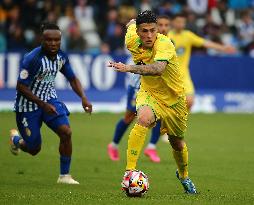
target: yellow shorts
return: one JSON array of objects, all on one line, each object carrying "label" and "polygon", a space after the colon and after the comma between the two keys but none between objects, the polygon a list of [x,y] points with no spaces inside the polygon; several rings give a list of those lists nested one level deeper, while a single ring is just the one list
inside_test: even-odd
[{"label": "yellow shorts", "polygon": [[187,123],[188,111],[186,103],[186,98],[184,97],[180,97],[178,101],[178,102],[173,105],[169,106],[164,105],[164,104],[157,100],[147,91],[139,91],[137,95],[136,102],[137,102],[136,107],[137,110],[141,107],[146,105],[152,108],[153,111],[156,117],[156,121],[161,119],[161,134],[165,134],[166,133],[173,136],[184,137],[187,127]]},{"label": "yellow shorts", "polygon": [[184,82],[185,92],[186,95],[194,95],[195,90],[194,87],[193,82],[190,75],[189,74],[185,74],[187,75],[184,75],[183,82]]}]

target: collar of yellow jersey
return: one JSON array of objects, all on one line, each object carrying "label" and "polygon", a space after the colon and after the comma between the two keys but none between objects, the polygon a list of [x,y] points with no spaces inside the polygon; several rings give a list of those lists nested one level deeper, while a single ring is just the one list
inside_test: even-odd
[{"label": "collar of yellow jersey", "polygon": [[139,37],[138,36],[137,41],[138,46],[139,48],[142,44],[141,38]]}]

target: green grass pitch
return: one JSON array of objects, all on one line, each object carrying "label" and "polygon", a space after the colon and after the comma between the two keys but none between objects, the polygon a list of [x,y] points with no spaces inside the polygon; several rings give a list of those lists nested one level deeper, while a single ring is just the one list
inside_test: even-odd
[{"label": "green grass pitch", "polygon": [[59,171],[58,137],[44,125],[42,129],[43,141],[41,153],[34,157],[22,153],[18,156],[14,156],[9,152],[8,137],[9,129],[15,127],[15,118],[14,113],[6,112],[0,112],[0,204],[14,204],[23,205],[34,204],[38,205],[43,204],[49,205],[62,204],[145,204],[169,204],[186,205],[190,204],[211,205],[224,204],[233,205],[254,204],[254,114],[194,114],[190,116],[189,125],[186,139],[188,143],[190,158],[190,175],[200,193],[194,196],[185,195],[181,186],[175,176],[176,167],[168,144],[159,140],[158,149],[161,159],[161,163],[153,164],[142,154],[137,167],[148,175],[150,182],[150,189],[144,198],[129,198],[119,189],[126,162],[127,132],[120,145],[121,153],[121,162],[111,162],[106,154],[107,145],[111,140],[115,124],[121,115],[105,113],[88,115],[73,113],[70,118],[73,134],[73,153],[71,173],[81,184],[77,185],[62,185],[56,184]]}]

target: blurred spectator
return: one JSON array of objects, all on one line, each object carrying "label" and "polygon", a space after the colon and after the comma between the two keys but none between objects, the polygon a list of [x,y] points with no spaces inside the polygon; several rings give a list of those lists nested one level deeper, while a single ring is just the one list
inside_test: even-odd
[{"label": "blurred spectator", "polygon": [[126,25],[130,20],[131,19],[136,18],[137,14],[137,11],[134,6],[128,3],[124,4],[123,4],[119,7],[119,11],[118,15],[119,14],[118,18],[119,22],[120,23],[124,25]]},{"label": "blurred spectator", "polygon": [[95,19],[98,31],[99,34],[101,38],[104,38],[105,34],[106,26],[107,22],[104,20],[107,19],[108,14],[110,10],[118,10],[118,7],[117,0],[108,0],[104,1],[98,0],[94,0],[94,4],[95,12],[94,19]]},{"label": "blurred spectator", "polygon": [[87,5],[87,0],[78,0],[78,3],[76,7],[75,8],[75,16],[79,21],[81,20],[90,19],[88,20],[93,20],[93,8],[91,6]]},{"label": "blurred spectator", "polygon": [[69,34],[68,31],[69,27],[72,23],[72,22],[76,21],[73,8],[71,4],[67,4],[65,8],[64,13],[62,16],[60,16],[57,22],[57,23],[60,28],[62,32],[62,36],[61,47],[63,50],[66,50],[67,45],[67,41],[66,43]]},{"label": "blurred spectator", "polygon": [[239,27],[239,31],[240,45],[243,49],[245,53],[249,53],[249,47],[252,42],[253,44],[254,38],[254,23],[252,18],[251,17],[250,13],[247,11],[243,11],[241,14],[241,18],[238,27]]},{"label": "blurred spectator", "polygon": [[73,52],[84,52],[86,47],[86,42],[81,33],[80,28],[78,24],[78,22],[74,21],[74,23],[73,21],[69,27],[69,36],[67,40],[67,50]]},{"label": "blurred spectator", "polygon": [[100,48],[100,52],[103,54],[109,54],[110,52],[110,48],[108,44],[109,43],[103,42],[102,41]]},{"label": "blurred spectator", "polygon": [[74,11],[72,5],[69,4],[65,7],[63,15],[59,17],[57,23],[63,33],[66,34],[69,26],[72,22],[76,20],[74,13]]},{"label": "blurred spectator", "polygon": [[[100,51],[105,53],[110,52],[122,52],[124,45],[124,32],[126,23],[131,19],[136,17],[138,12],[149,9],[153,9],[159,15],[166,15],[171,16],[175,14],[185,12],[187,15],[187,29],[192,31],[209,39],[221,41],[225,43],[229,42],[234,45],[239,45],[246,54],[253,52],[253,36],[254,0],[160,0],[156,1],[148,0],[142,0],[138,1],[130,0],[74,0],[25,0],[21,1],[17,0],[0,0],[0,29],[2,27],[0,34],[1,51],[6,49],[17,50],[25,50],[39,45],[39,32],[40,26],[43,21],[57,22],[62,30],[62,49],[80,50],[92,53]],[[249,8],[248,15],[240,15],[244,8]],[[78,46],[77,41],[83,42]],[[67,46],[67,39],[69,41]]]},{"label": "blurred spectator", "polygon": [[10,12],[13,8],[17,6],[13,0],[3,0],[1,3],[1,9],[3,13],[2,14],[4,18],[8,17]]},{"label": "blurred spectator", "polygon": [[18,7],[16,6],[9,11],[8,19],[7,17],[6,25],[8,30],[6,30],[7,43],[7,47],[8,51],[25,50],[26,47],[24,35],[24,32],[20,23],[20,11]]},{"label": "blurred spectator", "polygon": [[7,44],[5,36],[3,30],[3,26],[0,26],[0,53],[3,52],[7,51],[6,50]]},{"label": "blurred spectator", "polygon": [[99,47],[100,41],[99,36],[96,30],[96,25],[94,21],[93,14],[94,11],[92,6],[88,4],[87,0],[78,0],[78,4],[75,6],[74,10],[75,16],[80,26],[81,32],[83,37],[87,43],[87,47],[90,48]]},{"label": "blurred spectator", "polygon": [[107,18],[107,25],[105,31],[106,33],[105,34],[106,36],[110,36],[114,35],[115,28],[117,23],[118,14],[116,9],[113,9],[109,10]]},{"label": "blurred spectator", "polygon": [[140,12],[142,12],[146,10],[152,10],[152,8],[150,0],[141,0],[140,7]]},{"label": "blurred spectator", "polygon": [[172,8],[172,3],[168,1],[163,1],[157,9],[155,9],[155,13],[158,15],[166,15],[170,17],[174,16],[173,15]]},{"label": "blurred spectator", "polygon": [[207,14],[205,18],[205,25],[203,27],[203,33],[205,37],[206,38],[214,41],[214,39],[218,39],[219,38],[218,35],[219,37],[220,26],[215,23],[212,18],[211,14]]},{"label": "blurred spectator", "polygon": [[199,27],[198,28],[196,21],[197,23],[197,19],[195,14],[191,12],[190,11],[187,15],[186,22],[186,29],[191,31],[196,34],[200,34],[199,35],[201,34]]},{"label": "blurred spectator", "polygon": [[24,35],[22,28],[20,25],[16,24],[17,25],[13,25],[10,29],[8,37],[8,42],[7,47],[8,51],[25,51],[26,49],[26,47]]},{"label": "blurred spectator", "polygon": [[38,12],[36,16],[37,16],[37,21],[39,25],[44,21],[57,22],[54,19],[59,17],[59,11],[60,13],[58,6],[56,6],[52,0],[45,0],[43,1],[37,1],[37,8]]},{"label": "blurred spectator", "polygon": [[208,8],[208,0],[187,0],[188,8],[189,6],[190,10],[197,14],[201,15],[206,13],[206,12]]},{"label": "blurred spectator", "polygon": [[110,36],[107,36],[104,42],[107,43],[110,49],[110,52],[118,53],[119,54],[124,53],[124,35],[123,28],[121,24],[116,24],[114,31],[114,34]]},{"label": "blurred spectator", "polygon": [[230,27],[234,26],[235,21],[236,21],[235,17],[235,13],[232,9],[228,9],[226,0],[222,0],[217,3],[217,7],[212,9],[211,12],[211,16],[213,20],[216,24],[220,25],[224,24]]},{"label": "blurred spectator", "polygon": [[230,45],[231,45],[237,48],[239,47],[238,42],[238,40],[236,36],[232,32],[230,28],[224,24],[220,27],[221,33],[221,37],[220,37],[223,44]]},{"label": "blurred spectator", "polygon": [[40,13],[38,9],[36,4],[36,0],[25,0],[21,7],[21,11],[22,15],[19,17],[21,17],[21,21],[22,25],[24,28],[28,28],[32,30],[38,29],[38,28],[40,25],[42,19],[40,17]]}]

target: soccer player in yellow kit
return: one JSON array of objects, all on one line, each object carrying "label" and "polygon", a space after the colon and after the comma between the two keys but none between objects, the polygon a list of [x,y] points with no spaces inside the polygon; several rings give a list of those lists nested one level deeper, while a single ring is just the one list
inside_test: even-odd
[{"label": "soccer player in yellow kit", "polygon": [[137,162],[147,134],[149,129],[154,126],[157,120],[161,120],[162,126],[162,130],[168,134],[173,153],[177,166],[177,170],[176,174],[178,178],[183,186],[186,193],[197,194],[196,189],[188,174],[188,153],[187,146],[184,140],[184,136],[186,129],[188,110],[187,110],[185,94],[182,78],[174,46],[167,36],[158,33],[156,16],[150,11],[144,11],[137,16],[136,21],[132,20],[127,26],[128,27],[125,39],[126,46],[131,53],[134,61],[136,65],[127,65],[120,62],[109,62],[109,67],[113,67],[117,72],[129,72],[141,75],[141,86],[136,98],[137,118],[137,122],[130,133],[128,141],[127,158],[127,165],[122,184],[123,189],[128,189],[129,185],[129,176],[130,170],[135,170]]},{"label": "soccer player in yellow kit", "polygon": [[184,14],[178,14],[173,17],[172,24],[171,23],[172,27],[171,31],[169,31],[168,36],[173,42],[175,46],[178,58],[181,71],[183,73],[185,90],[187,102],[187,106],[189,110],[190,110],[194,102],[194,88],[193,83],[191,79],[189,68],[189,64],[190,60],[192,47],[202,47],[214,49],[221,52],[231,54],[236,52],[235,48],[229,45],[224,45],[210,41],[198,36],[190,31],[186,30],[185,29],[186,22],[186,18]]},{"label": "soccer player in yellow kit", "polygon": [[170,29],[171,25],[171,18],[170,20],[169,16],[165,15],[161,15],[157,17],[157,20],[158,32],[162,34],[167,36],[168,33]]}]

